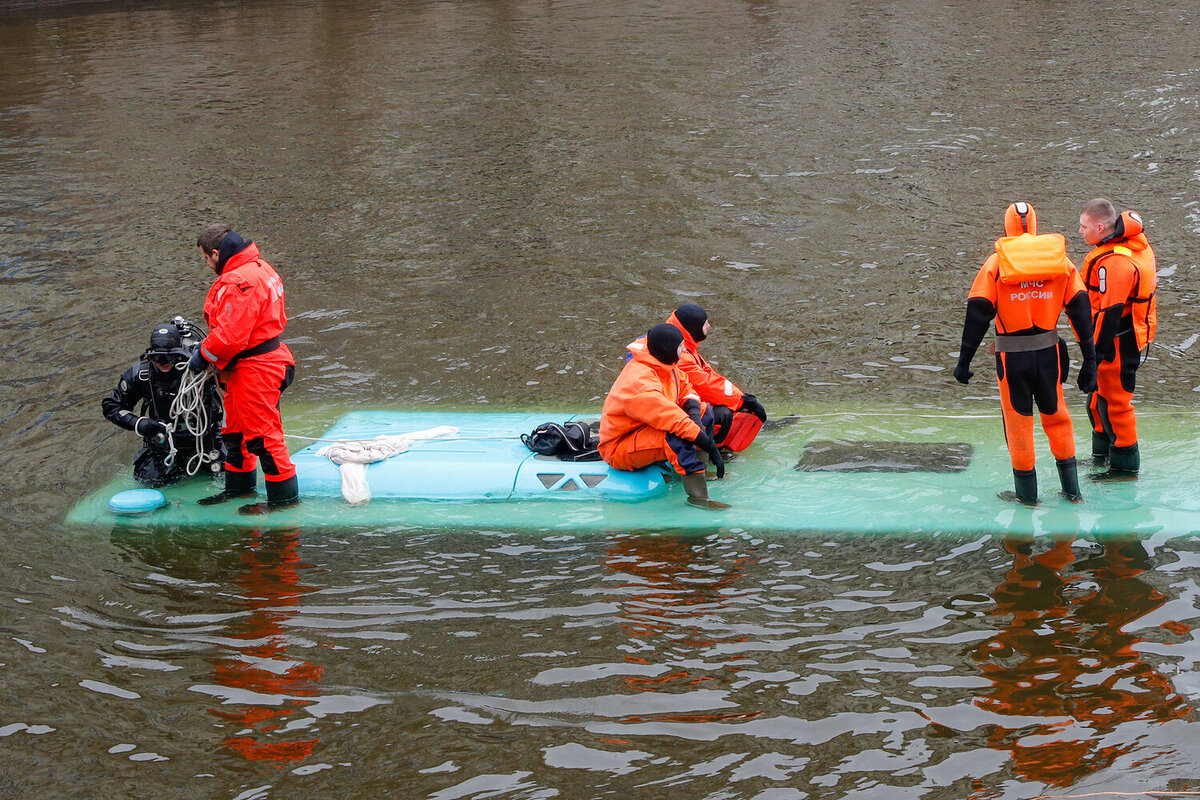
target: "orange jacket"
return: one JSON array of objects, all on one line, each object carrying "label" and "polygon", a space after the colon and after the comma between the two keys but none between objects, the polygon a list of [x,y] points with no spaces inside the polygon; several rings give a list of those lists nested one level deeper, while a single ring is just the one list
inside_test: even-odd
[{"label": "orange jacket", "polygon": [[684,374],[677,366],[663,364],[649,353],[643,337],[626,346],[632,355],[623,368],[606,397],[602,410],[599,449],[607,460],[622,438],[643,427],[648,427],[674,434],[688,441],[694,440],[700,432],[700,426],[690,418],[682,408],[682,403],[689,398],[699,400]]},{"label": "orange jacket", "polygon": [[[230,257],[208,292],[204,306],[204,318],[211,331],[201,344],[203,356],[222,370],[228,367],[229,361],[242,352],[281,335],[287,322],[283,284],[275,270],[260,257],[258,247],[251,241],[244,249]],[[271,360],[283,359],[290,364],[295,362],[285,344],[270,353]]]},{"label": "orange jacket", "polygon": [[680,359],[677,366],[683,371],[692,386],[701,399],[710,404],[727,406],[735,410],[741,406],[743,395],[742,390],[717,372],[698,354],[698,344],[673,312],[667,322],[681,331],[684,339],[685,353]]},{"label": "orange jacket", "polygon": [[[1103,318],[1111,310],[1121,307],[1120,317],[1131,316],[1139,350],[1145,348],[1155,337],[1157,325],[1156,312],[1156,298],[1157,280],[1155,255],[1142,229],[1140,217],[1129,211],[1121,215],[1124,228],[1122,236],[1099,245],[1090,251],[1084,261],[1084,279],[1090,298],[1098,344]],[[1120,332],[1110,324],[1103,332],[1106,337],[1115,335]]]},{"label": "orange jacket", "polygon": [[1078,271],[1067,255],[1064,237],[1058,234],[1033,235],[1025,234],[1015,237],[1005,237],[995,241],[996,252],[987,259],[975,278],[968,298],[982,298],[991,303],[995,310],[996,333],[1002,335],[1029,334],[1055,330],[1062,311],[1078,296],[1086,291]]}]

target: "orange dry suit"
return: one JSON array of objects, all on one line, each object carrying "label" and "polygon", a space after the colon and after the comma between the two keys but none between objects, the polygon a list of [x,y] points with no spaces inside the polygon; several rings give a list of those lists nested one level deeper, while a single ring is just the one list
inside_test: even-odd
[{"label": "orange dry suit", "polygon": [[673,311],[667,321],[682,332],[685,350],[677,365],[684,373],[700,399],[712,405],[722,405],[734,410],[739,409],[742,403],[743,393],[741,389],[719,373],[698,354],[698,343]]},{"label": "orange dry suit", "polygon": [[1136,213],[1126,211],[1119,216],[1113,236],[1090,251],[1085,258],[1083,274],[1091,305],[1098,362],[1098,388],[1089,399],[1088,410],[1093,429],[1093,452],[1099,456],[1106,455],[1109,448],[1133,448],[1138,442],[1132,396],[1135,389],[1135,373],[1141,362],[1141,354],[1154,339],[1157,325],[1156,310],[1157,275],[1154,253],[1142,229],[1142,220]]},{"label": "orange dry suit", "polygon": [[293,381],[295,360],[289,348],[279,340],[287,323],[283,282],[273,268],[262,258],[256,245],[252,242],[228,258],[205,299],[204,318],[211,331],[200,345],[203,358],[219,367],[225,388],[225,425],[222,431],[227,450],[226,470],[235,473],[253,473],[260,458],[268,486],[292,479],[296,472],[285,445],[279,406],[280,394]]},{"label": "orange dry suit", "polygon": [[996,240],[995,251],[980,269],[970,290],[960,352],[959,369],[965,371],[994,317],[996,324],[996,365],[1006,438],[1014,471],[1026,472],[1034,469],[1033,408],[1036,403],[1053,455],[1061,462],[1075,457],[1074,429],[1061,392],[1067,369],[1066,349],[1055,330],[1062,310],[1066,312],[1082,351],[1081,381],[1090,384],[1094,361],[1091,324],[1086,292],[1078,271],[1067,255],[1064,236],[1057,234],[1036,235],[1027,233]]},{"label": "orange dry suit", "polygon": [[699,398],[681,369],[675,365],[662,363],[648,351],[646,338],[642,337],[626,346],[631,356],[616,379],[603,404],[599,437],[599,450],[605,462],[617,469],[636,470],[666,459],[679,475],[703,472],[705,467],[692,444],[703,429],[682,407],[690,399],[699,403]]}]

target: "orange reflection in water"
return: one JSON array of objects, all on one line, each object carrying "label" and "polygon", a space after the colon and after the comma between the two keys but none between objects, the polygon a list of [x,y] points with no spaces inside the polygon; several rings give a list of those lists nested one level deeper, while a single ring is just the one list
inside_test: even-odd
[{"label": "orange reflection in water", "polygon": [[[991,614],[1010,617],[1009,623],[973,651],[982,673],[992,684],[992,689],[975,704],[996,714],[1023,718],[1012,727],[997,726],[988,734],[988,746],[1011,753],[1017,775],[1061,788],[1112,764],[1115,759],[1135,748],[1131,741],[1103,745],[1103,736],[1129,721],[1162,722],[1183,717],[1193,710],[1174,690],[1169,680],[1142,659],[1135,646],[1144,640],[1124,628],[1163,605],[1168,598],[1138,577],[1148,568],[1148,555],[1138,539],[1103,540],[1101,552],[1078,560],[1070,538],[1062,538],[1040,553],[1032,540],[1009,539],[1004,543],[1014,562],[993,594],[996,605]],[[1176,636],[1191,629],[1174,621],[1160,627]]]},{"label": "orange reflection in water", "polygon": [[251,730],[228,738],[221,745],[249,760],[263,762],[277,762],[277,766],[302,760],[311,754],[320,738],[286,741],[263,742],[264,734],[272,734],[310,700],[297,699],[320,695],[318,683],[324,668],[309,661],[288,659],[285,621],[296,613],[304,596],[317,588],[301,584],[299,571],[309,566],[301,561],[297,552],[299,531],[290,530],[268,532],[251,531],[239,552],[244,570],[236,580],[250,613],[238,619],[230,634],[231,638],[245,640],[247,644],[216,663],[214,679],[220,685],[265,695],[288,696],[278,704],[264,705],[247,704],[233,711],[213,710],[209,713]]},{"label": "orange reflection in water", "polygon": [[[640,651],[648,655],[624,655],[629,663],[676,665],[679,661],[696,658],[694,652],[721,642],[745,641],[748,637],[740,636],[717,637],[703,627],[703,617],[721,612],[726,604],[726,591],[736,583],[750,557],[709,560],[707,544],[703,538],[674,535],[635,535],[618,537],[610,543],[606,564],[611,572],[629,575],[633,578],[616,586],[622,592],[612,599],[621,606],[622,628],[641,645]],[[666,673],[654,676],[623,676],[628,691],[661,692],[684,691],[717,681],[713,675],[696,675],[686,667],[677,667]],[[655,714],[652,720],[702,722],[750,719],[763,713],[737,711],[724,713]],[[634,715],[623,718],[624,722],[639,722],[652,718]],[[729,656],[730,661],[744,656]]]}]

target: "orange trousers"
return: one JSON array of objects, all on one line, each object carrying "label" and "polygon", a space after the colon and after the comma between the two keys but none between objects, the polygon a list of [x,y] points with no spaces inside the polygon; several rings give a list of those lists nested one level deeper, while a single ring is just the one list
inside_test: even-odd
[{"label": "orange trousers", "polygon": [[290,479],[296,472],[285,443],[279,405],[281,392],[291,383],[294,372],[293,366],[280,362],[266,362],[243,360],[231,371],[222,375],[225,380],[225,425],[221,431],[227,449],[226,470],[233,472],[252,472],[261,458],[265,481],[281,481]]},{"label": "orange trousers", "polygon": [[1040,414],[1042,427],[1049,441],[1051,452],[1058,461],[1075,457],[1075,446],[1072,421],[1066,406],[1062,390],[1062,360],[1059,346],[1028,352],[1001,352],[996,354],[998,383],[1000,392],[1005,436],[1013,469],[1023,471],[1034,470],[1035,462],[1033,409],[1035,404]]},{"label": "orange trousers", "polygon": [[1111,445],[1115,447],[1128,447],[1138,443],[1136,421],[1132,399],[1136,383],[1136,373],[1141,361],[1134,331],[1130,329],[1118,334],[1116,352],[1113,360],[1099,360],[1097,371],[1098,390],[1089,396],[1088,411],[1093,431],[1107,436]]}]

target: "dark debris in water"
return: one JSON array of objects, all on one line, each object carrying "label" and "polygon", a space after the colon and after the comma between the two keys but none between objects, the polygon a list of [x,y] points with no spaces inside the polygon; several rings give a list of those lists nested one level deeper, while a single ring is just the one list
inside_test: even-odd
[{"label": "dark debris in water", "polygon": [[763,425],[763,430],[775,430],[785,428],[799,421],[801,417],[798,413],[779,417],[770,417]]},{"label": "dark debris in water", "polygon": [[969,443],[945,442],[858,441],[854,442],[823,440],[808,443],[794,469],[809,472],[916,472],[949,473],[965,471],[969,466],[974,449]]}]

